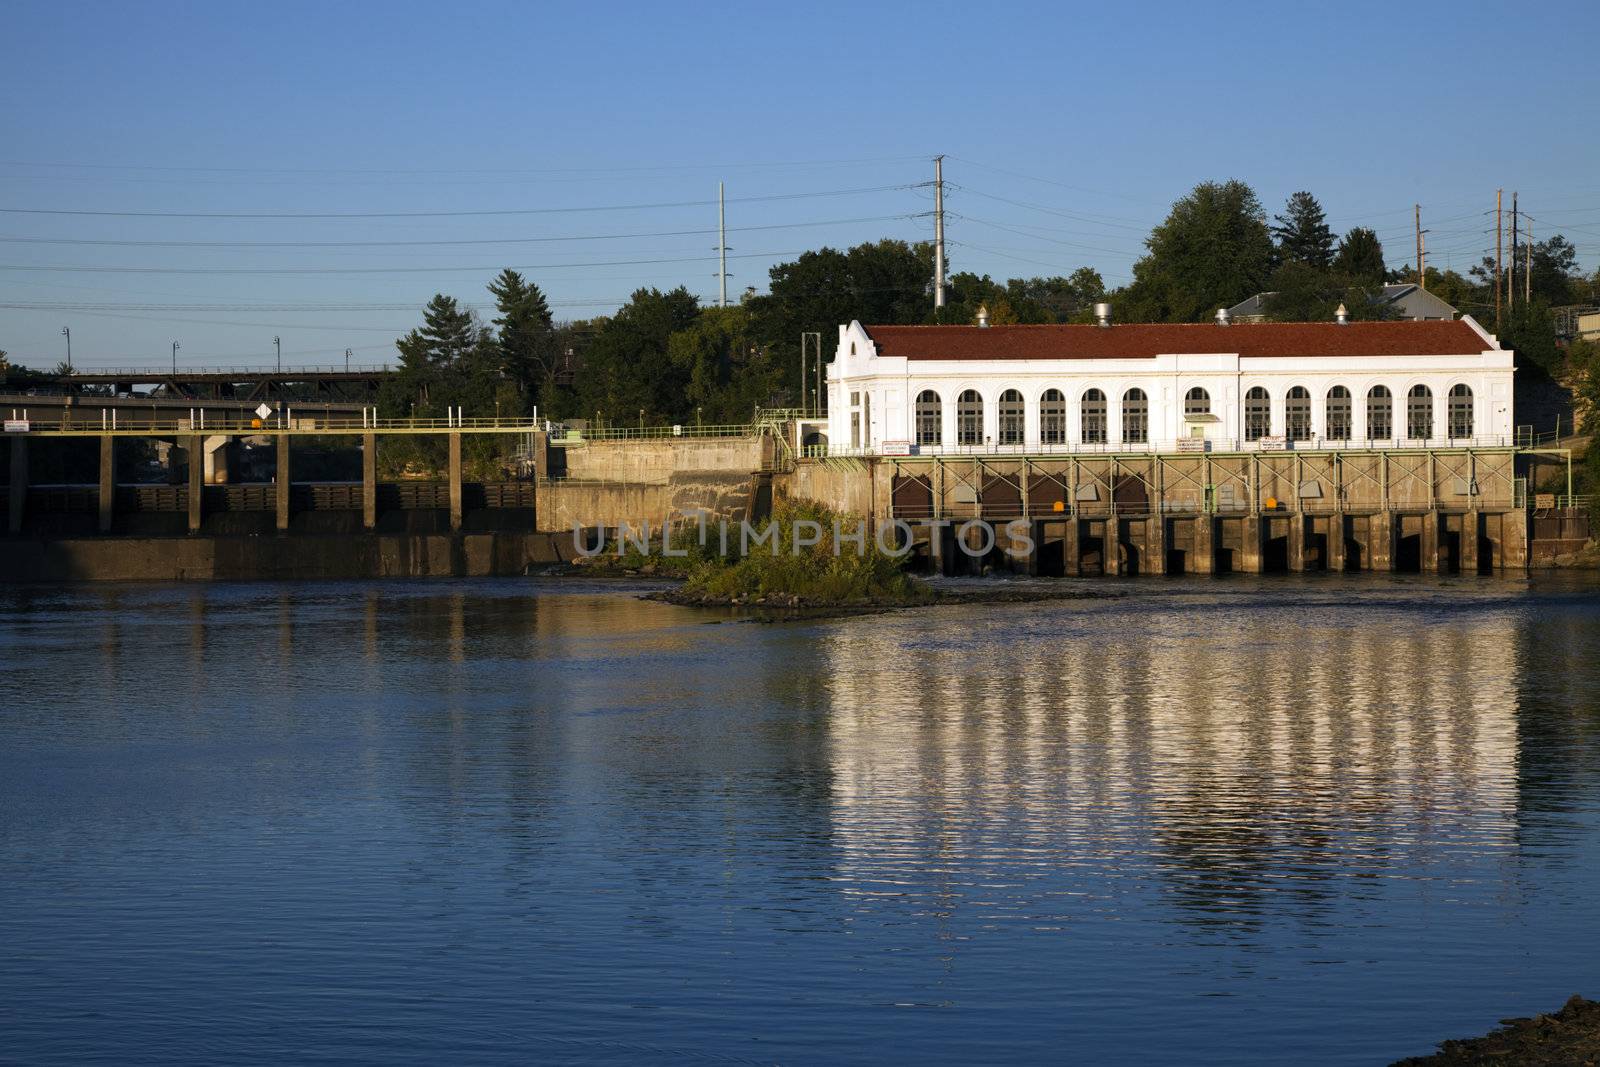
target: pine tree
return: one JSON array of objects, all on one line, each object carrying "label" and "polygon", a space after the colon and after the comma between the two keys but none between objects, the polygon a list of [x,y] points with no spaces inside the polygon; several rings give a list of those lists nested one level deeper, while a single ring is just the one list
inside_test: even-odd
[{"label": "pine tree", "polygon": [[437,293],[424,310],[424,324],[396,342],[399,357],[399,371],[380,399],[391,415],[405,415],[416,409],[427,410],[432,402],[434,391],[446,375],[463,371],[472,356],[481,350],[485,333],[469,310],[461,308],[453,297]]},{"label": "pine tree", "polygon": [[1334,239],[1320,204],[1310,192],[1301,191],[1293,194],[1286,203],[1286,214],[1275,216],[1271,234],[1277,239],[1279,256],[1284,262],[1302,262],[1318,268],[1327,268],[1333,260]]},{"label": "pine tree", "polygon": [[1352,229],[1339,243],[1337,255],[1333,264],[1336,272],[1357,281],[1374,284],[1381,284],[1385,276],[1385,267],[1382,247],[1375,232],[1367,228],[1358,227]]},{"label": "pine tree", "polygon": [[528,397],[539,398],[552,369],[550,357],[553,353],[553,320],[547,301],[537,285],[526,281],[520,273],[507,268],[489,284],[488,289],[495,298],[500,316],[493,320],[498,330],[497,342],[502,371],[520,385]]}]

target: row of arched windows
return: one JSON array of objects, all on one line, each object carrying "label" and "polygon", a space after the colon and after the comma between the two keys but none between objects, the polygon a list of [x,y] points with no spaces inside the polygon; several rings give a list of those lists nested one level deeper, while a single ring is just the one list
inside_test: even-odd
[{"label": "row of arched windows", "polygon": [[[1333,441],[1349,441],[1353,432],[1353,396],[1347,387],[1335,384],[1325,396],[1323,438]],[[1395,438],[1394,398],[1387,386],[1373,385],[1365,399],[1366,439],[1387,440]],[[1104,444],[1108,441],[1108,398],[1102,390],[1090,387],[1079,399],[1081,443]],[[1404,437],[1415,441],[1433,438],[1434,398],[1428,385],[1413,385],[1406,397]],[[1019,389],[1007,389],[998,397],[997,444],[1023,445],[1025,432],[1025,401]],[[1265,388],[1256,385],[1244,394],[1243,431],[1246,442],[1274,436],[1271,396]],[[924,389],[915,400],[916,444],[937,447],[943,443],[943,403],[937,392]],[[1312,439],[1312,395],[1306,387],[1294,385],[1285,395],[1283,436],[1295,441]],[[1148,443],[1149,401],[1143,389],[1131,388],[1121,396],[1122,444]],[[1038,411],[1040,444],[1065,444],[1067,401],[1060,389],[1048,389],[1040,396]],[[956,401],[957,445],[983,444],[983,399],[975,389],[961,392]],[[1447,407],[1447,436],[1453,439],[1472,438],[1474,430],[1473,392],[1465,383],[1450,388]],[[1210,395],[1204,388],[1194,387],[1184,395],[1185,417],[1210,415]]]}]

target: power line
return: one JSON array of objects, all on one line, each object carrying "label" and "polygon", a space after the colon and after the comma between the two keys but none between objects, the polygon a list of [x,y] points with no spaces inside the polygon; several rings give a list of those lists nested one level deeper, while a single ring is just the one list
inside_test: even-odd
[{"label": "power line", "polygon": [[773,167],[831,166],[889,162],[921,161],[923,155],[825,160],[797,160],[694,164],[661,164],[618,167],[413,169],[375,168],[303,168],[211,167],[0,160],[0,166],[97,170],[126,170],[176,173],[273,174],[295,175],[304,174],[359,174],[382,175],[409,174],[504,174],[516,176],[547,174],[646,173],[658,171],[747,169]]},{"label": "power line", "polygon": [[[0,213],[33,215],[144,218],[227,219],[335,219],[424,218],[510,216],[702,207],[715,206],[716,200],[689,201],[551,208],[496,209],[457,211],[334,213],[215,213],[82,210],[0,207]],[[905,190],[917,183],[896,185],[733,198],[734,203],[770,202],[836,196],[862,195]]]},{"label": "power line", "polygon": [[[312,242],[246,242],[47,238],[20,236],[0,236],[0,243],[47,244],[81,246],[148,247],[240,249],[247,248],[327,248],[481,246],[663,238],[717,234],[716,227],[687,230],[514,238]],[[898,221],[913,217],[908,214],[747,226],[727,228],[728,232],[747,232]]]},{"label": "power line", "polygon": [[[0,265],[0,270],[32,272],[169,274],[188,275],[303,275],[392,274],[466,272],[496,272],[503,269],[530,271],[599,267],[693,263],[704,262],[705,256],[605,261],[549,264],[472,266],[382,267],[359,268],[355,267],[168,268],[164,267],[70,266]],[[736,259],[751,259],[796,256],[798,251],[748,253],[729,257]]]}]

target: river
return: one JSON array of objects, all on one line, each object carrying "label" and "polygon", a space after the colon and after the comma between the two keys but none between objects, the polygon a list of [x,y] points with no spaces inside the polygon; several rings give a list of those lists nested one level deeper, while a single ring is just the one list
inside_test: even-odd
[{"label": "river", "polygon": [[0,1059],[29,1063],[1056,1063],[1379,1064],[1600,989],[1600,588],[1588,579],[1238,578],[1083,583],[1123,599],[948,607],[818,622],[763,625],[637,599],[638,586],[559,580],[11,587],[0,596]]}]

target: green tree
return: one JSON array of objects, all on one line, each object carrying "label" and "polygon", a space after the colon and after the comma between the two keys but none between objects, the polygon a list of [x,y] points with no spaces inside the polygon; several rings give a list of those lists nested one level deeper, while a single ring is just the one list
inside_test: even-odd
[{"label": "green tree", "polygon": [[1327,268],[1333,261],[1334,237],[1326,222],[1324,211],[1315,197],[1309,191],[1300,191],[1291,195],[1286,204],[1285,214],[1275,216],[1271,233],[1278,243],[1278,253],[1282,261],[1305,263],[1318,268]]},{"label": "green tree", "polygon": [[1386,276],[1382,246],[1375,231],[1364,227],[1352,228],[1340,241],[1331,268],[1336,272],[1367,284],[1381,285]]},{"label": "green tree", "polygon": [[1381,300],[1381,284],[1363,283],[1346,275],[1319,269],[1303,261],[1289,260],[1280,266],[1271,279],[1271,290],[1263,302],[1263,309],[1268,321],[1323,322],[1334,320],[1337,308],[1343,304],[1351,321],[1376,320],[1392,317],[1392,311]]},{"label": "green tree", "polygon": [[1148,254],[1133,265],[1134,282],[1119,294],[1128,321],[1199,321],[1209,318],[1217,308],[1229,306],[1266,288],[1276,254],[1260,202],[1249,186],[1238,180],[1202,183],[1174,205],[1166,220],[1154,229],[1146,242]]},{"label": "green tree", "polygon": [[[886,239],[855,246],[844,252],[825,247],[770,268],[769,293],[748,299],[754,335],[779,367],[798,367],[801,333],[820,332],[826,346],[840,325],[856,320],[866,324],[915,324],[932,321],[933,250],[931,244]],[[793,391],[798,370],[785,379]]]},{"label": "green tree", "polygon": [[541,288],[507,267],[487,286],[495,301],[499,315],[493,321],[496,327],[501,366],[507,377],[518,385],[530,404],[542,402],[555,389],[554,378],[556,349],[552,315]]},{"label": "green tree", "polygon": [[642,410],[650,423],[681,422],[690,405],[685,402],[690,370],[674,363],[669,353],[671,335],[692,325],[701,312],[697,300],[683,286],[664,293],[654,288],[637,290],[616,315],[599,321],[586,351],[575,398],[576,407],[583,416],[598,412],[605,418],[632,424]]},{"label": "green tree", "polygon": [[784,392],[784,371],[773,362],[768,349],[754,341],[749,308],[742,305],[704,309],[694,322],[670,335],[667,352],[675,370],[686,381],[682,407],[673,412],[676,421],[688,422],[695,417],[707,423],[729,424],[749,421],[757,407],[773,406],[775,398]]},{"label": "green tree", "polygon": [[485,342],[485,333],[468,310],[461,308],[453,297],[436,293],[424,310],[424,324],[396,342],[399,358],[398,372],[380,389],[379,406],[390,417],[431,414],[435,403],[444,406],[442,398],[435,396],[436,391],[462,369],[463,360]]}]

